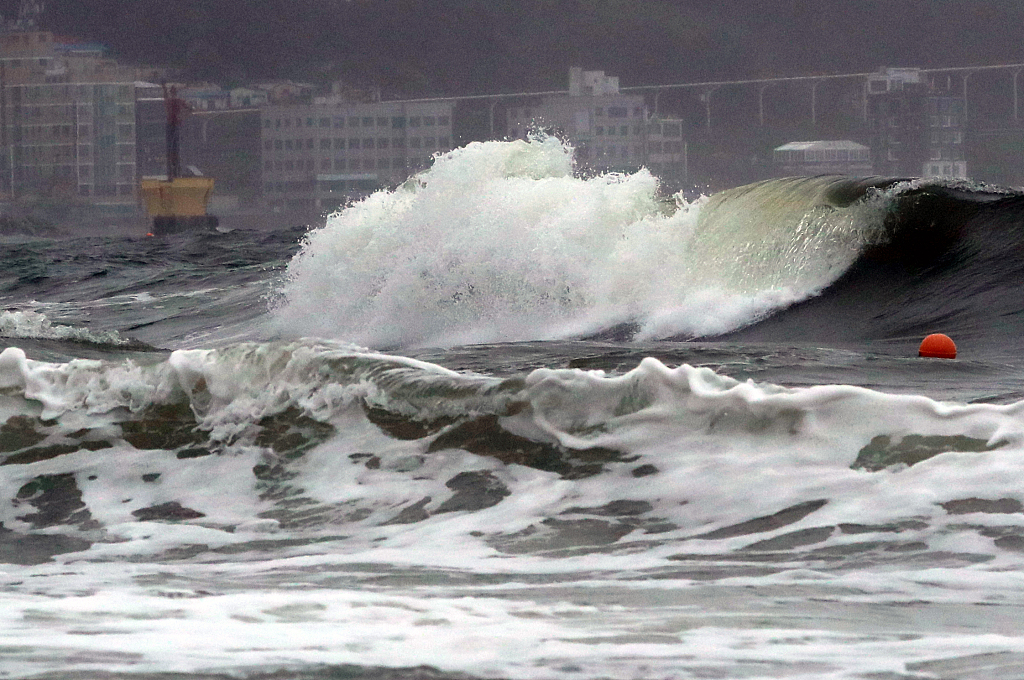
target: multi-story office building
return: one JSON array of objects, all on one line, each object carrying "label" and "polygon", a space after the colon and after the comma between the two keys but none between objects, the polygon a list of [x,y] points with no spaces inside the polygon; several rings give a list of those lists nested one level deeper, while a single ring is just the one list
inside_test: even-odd
[{"label": "multi-story office building", "polygon": [[135,98],[134,71],[104,57],[103,46],[60,42],[47,32],[12,31],[0,34],[0,194],[9,200],[49,197],[79,197],[94,203],[133,205],[136,200]]},{"label": "multi-story office building", "polygon": [[875,173],[892,176],[918,176],[967,177],[967,165],[964,152],[964,99],[926,80],[917,68],[888,68],[868,77],[866,90],[868,113],[872,134],[872,157]]},{"label": "multi-story office building", "polygon": [[317,104],[268,106],[261,110],[263,196],[272,208],[309,211],[331,209],[354,197],[366,194],[379,188],[398,184],[431,163],[432,156],[452,149],[452,115],[454,104],[449,101],[415,102],[349,102],[327,100]]}]

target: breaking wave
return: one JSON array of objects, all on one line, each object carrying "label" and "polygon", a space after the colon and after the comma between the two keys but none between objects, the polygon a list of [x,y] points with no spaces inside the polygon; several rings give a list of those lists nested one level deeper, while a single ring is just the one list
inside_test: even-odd
[{"label": "breaking wave", "polygon": [[275,327],[285,336],[316,335],[377,347],[427,346],[596,336],[609,333],[643,339],[713,336],[747,326],[826,289],[866,256],[929,263],[958,236],[970,210],[1013,200],[1011,192],[966,184],[875,178],[818,177],[771,180],[687,202],[681,196],[661,197],[657,180],[646,169],[630,175],[610,174],[584,179],[573,174],[572,149],[551,137],[525,141],[474,143],[435,159],[434,166],[395,190],[378,192],[330,217],[324,227],[310,233],[289,265],[274,316]]}]

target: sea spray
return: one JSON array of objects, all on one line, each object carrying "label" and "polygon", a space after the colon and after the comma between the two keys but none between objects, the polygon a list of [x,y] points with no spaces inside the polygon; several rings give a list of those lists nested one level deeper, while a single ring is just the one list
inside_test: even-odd
[{"label": "sea spray", "polygon": [[645,338],[716,334],[750,323],[777,308],[814,294],[837,278],[856,257],[873,214],[864,206],[832,206],[825,198],[830,182],[823,179],[755,186],[688,203],[679,197],[668,211],[657,180],[647,170],[585,178],[573,175],[572,150],[553,137],[523,141],[475,143],[436,158],[433,167],[392,191],[382,190],[330,217],[324,227],[309,234],[289,266],[274,324],[282,335],[316,335],[378,347],[418,346],[581,337],[626,324]]}]

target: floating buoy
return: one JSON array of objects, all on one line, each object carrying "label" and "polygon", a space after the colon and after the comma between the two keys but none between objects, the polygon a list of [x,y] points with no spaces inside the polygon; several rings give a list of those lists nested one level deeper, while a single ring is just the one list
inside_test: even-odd
[{"label": "floating buoy", "polygon": [[919,349],[919,356],[933,358],[955,359],[957,352],[956,346],[952,339],[945,334],[938,333],[927,336],[922,342]]},{"label": "floating buoy", "polygon": [[152,237],[155,235],[151,232],[150,232],[146,234],[146,237]]}]

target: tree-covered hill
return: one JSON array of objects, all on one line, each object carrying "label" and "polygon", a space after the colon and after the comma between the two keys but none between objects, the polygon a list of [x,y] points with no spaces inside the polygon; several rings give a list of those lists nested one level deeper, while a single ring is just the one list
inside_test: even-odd
[{"label": "tree-covered hill", "polygon": [[[1024,3],[1016,0],[779,0],[764,3],[747,0],[48,0],[41,26],[57,33],[106,43],[118,58],[138,63],[172,65],[190,79],[209,79],[229,84],[261,79],[288,78],[316,81],[343,79],[355,85],[381,85],[386,95],[463,94],[563,88],[570,64],[621,75],[623,84],[871,70],[881,66],[937,66],[1024,61],[1019,34],[1024,22]],[[18,0],[0,0],[0,10],[7,18],[17,14]]]}]

